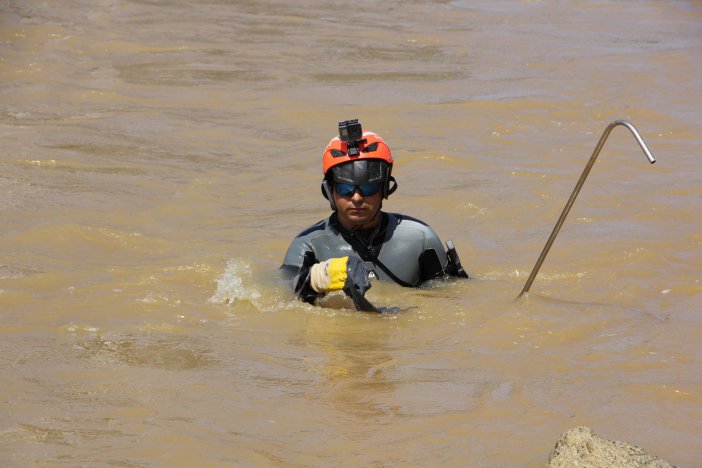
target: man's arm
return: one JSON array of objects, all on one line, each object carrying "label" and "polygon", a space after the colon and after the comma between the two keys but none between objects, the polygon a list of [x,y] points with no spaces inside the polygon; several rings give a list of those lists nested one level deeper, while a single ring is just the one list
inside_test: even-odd
[{"label": "man's arm", "polygon": [[[310,251],[303,252],[303,260],[300,266],[284,264],[279,268],[289,277],[291,288],[296,296],[303,301],[314,305],[319,297],[325,295],[314,290],[311,285],[311,267],[317,263],[314,253]],[[286,259],[289,257],[286,254]]]},{"label": "man's arm", "polygon": [[422,273],[421,280],[423,282],[433,279],[450,277],[469,278],[462,266],[454,245],[452,241],[447,242],[448,252],[444,247],[435,231],[430,227],[426,225],[425,249],[420,256],[419,260]]}]

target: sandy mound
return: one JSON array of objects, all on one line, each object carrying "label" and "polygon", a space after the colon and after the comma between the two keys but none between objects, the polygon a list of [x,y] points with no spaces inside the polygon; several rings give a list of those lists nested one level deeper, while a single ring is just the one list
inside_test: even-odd
[{"label": "sandy mound", "polygon": [[604,440],[595,434],[587,427],[577,427],[562,434],[549,458],[549,468],[565,468],[586,467],[590,468],[603,467],[640,468],[671,468],[674,466],[657,457],[646,453],[643,449],[631,445],[625,442]]}]

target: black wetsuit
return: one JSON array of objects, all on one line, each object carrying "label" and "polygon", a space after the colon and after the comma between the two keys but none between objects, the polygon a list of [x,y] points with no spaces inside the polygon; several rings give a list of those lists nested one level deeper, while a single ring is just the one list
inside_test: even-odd
[{"label": "black wetsuit", "polygon": [[356,254],[365,262],[370,272],[370,276],[382,280],[393,281],[405,287],[416,287],[429,280],[449,276],[467,276],[461,269],[458,273],[456,266],[447,259],[446,252],[438,236],[430,226],[416,219],[395,213],[381,213],[381,221],[375,228],[365,231],[349,231],[341,225],[335,212],[330,217],[315,224],[296,236],[288,249],[281,269],[290,273],[292,277],[292,286],[297,296],[306,302],[313,303],[324,294],[315,292],[310,286],[309,269],[313,264],[333,258]]}]

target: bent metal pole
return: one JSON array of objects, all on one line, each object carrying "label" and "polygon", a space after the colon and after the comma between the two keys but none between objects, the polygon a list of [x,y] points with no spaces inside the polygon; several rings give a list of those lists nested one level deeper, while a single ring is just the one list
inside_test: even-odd
[{"label": "bent metal pole", "polygon": [[561,214],[526,283],[518,298],[528,292],[555,239],[563,224],[592,167],[612,129],[619,125],[627,127],[632,133],[648,160],[651,164],[655,163],[655,160],[636,128],[629,122],[625,120],[616,120],[609,124],[603,133],[573,191]]}]

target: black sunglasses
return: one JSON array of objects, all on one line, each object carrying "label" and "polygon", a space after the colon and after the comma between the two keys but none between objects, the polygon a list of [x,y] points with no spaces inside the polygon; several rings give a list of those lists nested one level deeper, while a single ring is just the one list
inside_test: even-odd
[{"label": "black sunglasses", "polygon": [[334,183],[334,189],[340,196],[345,197],[352,197],[357,190],[365,197],[374,195],[380,191],[381,187],[380,183],[355,184],[341,183]]}]

